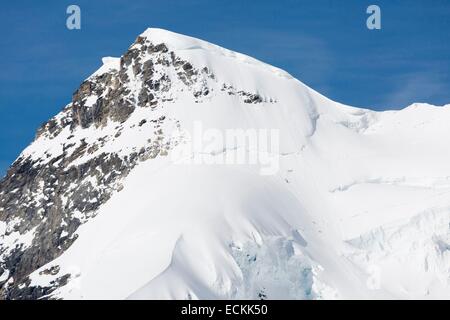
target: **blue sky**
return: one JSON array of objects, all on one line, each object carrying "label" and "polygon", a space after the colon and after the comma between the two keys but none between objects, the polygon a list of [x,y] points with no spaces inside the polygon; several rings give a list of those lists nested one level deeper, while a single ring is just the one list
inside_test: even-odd
[{"label": "blue sky", "polygon": [[[236,51],[242,52],[284,69],[308,85],[330,98],[347,104],[379,110],[402,108],[414,102],[427,102],[440,105],[450,102],[450,0],[390,0],[386,1],[338,0],[217,1],[213,0],[153,1],[134,0],[84,1],[27,1],[17,0],[0,3],[0,175],[33,138],[37,127],[56,113],[70,101],[72,94],[83,80],[99,67],[103,56],[120,56],[141,32],[148,27],[158,27],[204,39]],[[366,9],[371,3],[381,7],[382,29],[370,31],[366,27]],[[66,9],[72,3],[81,7],[82,30],[68,30],[65,25],[67,16]]]}]

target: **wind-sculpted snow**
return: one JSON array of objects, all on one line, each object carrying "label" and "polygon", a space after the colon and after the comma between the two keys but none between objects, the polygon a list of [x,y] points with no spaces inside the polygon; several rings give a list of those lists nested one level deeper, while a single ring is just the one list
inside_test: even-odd
[{"label": "wind-sculpted snow", "polygon": [[[149,299],[182,299],[239,298],[262,299],[410,298],[449,298],[450,221],[450,126],[450,105],[439,107],[418,103],[399,111],[376,112],[347,106],[331,101],[303,84],[284,71],[243,55],[200,40],[159,29],[147,29],[120,58],[104,57],[102,66],[81,84],[66,107],[38,130],[35,141],[23,151],[0,183],[0,298],[7,299]],[[248,140],[211,141],[211,132],[220,133],[228,130],[278,132],[270,148],[262,150],[248,145]],[[243,151],[248,156],[263,154],[278,162],[269,175],[261,175],[261,163],[220,162]],[[207,131],[202,137],[205,149],[188,148],[187,161],[178,161],[179,150],[197,143],[198,123]]]}]

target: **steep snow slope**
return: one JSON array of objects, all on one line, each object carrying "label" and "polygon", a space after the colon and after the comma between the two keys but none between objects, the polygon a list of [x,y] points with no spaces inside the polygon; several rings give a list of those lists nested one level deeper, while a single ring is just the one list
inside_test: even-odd
[{"label": "steep snow slope", "polygon": [[[53,218],[50,230],[76,222],[74,227],[58,232],[57,237],[72,239],[48,261],[20,274],[21,282],[12,277],[12,250],[39,247],[42,235],[36,236],[46,213],[19,229],[26,217],[7,214],[0,221],[0,262],[4,271],[0,276],[9,297],[44,297],[76,299],[136,299],[283,298],[306,299],[361,298],[450,298],[450,148],[446,138],[450,136],[450,105],[438,107],[418,103],[399,111],[376,112],[347,106],[331,101],[280,70],[249,57],[200,40],[159,29],[147,29],[121,58],[104,58],[102,67],[84,83],[72,101],[21,155],[18,164],[27,160],[39,168],[59,165],[63,173],[76,169],[78,179],[65,184],[66,193],[56,200],[67,211],[62,222]],[[267,148],[256,148],[243,140],[222,141],[211,139],[209,128],[224,133],[229,129],[257,130],[277,133]],[[249,160],[253,155],[268,162],[252,164],[220,163],[225,155],[235,160],[242,149]],[[199,126],[206,132],[203,148],[196,148]],[[114,159],[122,165],[103,168],[104,159]],[[0,206],[0,213],[9,210],[11,201]],[[41,201],[47,206],[51,199]],[[68,148],[74,151],[69,158]]]}]

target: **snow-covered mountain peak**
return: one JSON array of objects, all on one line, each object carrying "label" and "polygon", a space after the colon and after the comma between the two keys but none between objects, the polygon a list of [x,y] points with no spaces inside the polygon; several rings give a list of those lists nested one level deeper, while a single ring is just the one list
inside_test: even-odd
[{"label": "snow-covered mountain peak", "polygon": [[[377,112],[343,105],[330,100],[279,69],[249,57],[194,38],[152,28],[143,32],[120,58],[104,58],[102,66],[80,85],[62,111],[38,129],[35,141],[22,152],[0,184],[0,298],[302,298],[399,298],[449,297],[450,148],[445,137],[449,136],[450,108],[413,107],[397,111]],[[234,136],[226,142],[212,137],[226,137],[229,132],[251,135],[240,139]],[[183,161],[178,161],[177,154],[185,146],[191,147]],[[262,164],[275,164],[270,174],[261,174]],[[268,140],[259,135],[275,132]],[[254,132],[258,143],[249,143]]]}]

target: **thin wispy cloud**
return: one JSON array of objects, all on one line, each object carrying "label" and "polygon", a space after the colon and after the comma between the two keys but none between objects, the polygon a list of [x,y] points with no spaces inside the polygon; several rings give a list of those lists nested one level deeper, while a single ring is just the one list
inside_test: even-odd
[{"label": "thin wispy cloud", "polygon": [[424,72],[420,73],[415,73],[403,75],[395,77],[395,86],[390,93],[387,94],[384,104],[389,108],[396,109],[402,108],[416,102],[421,102],[440,101],[447,93],[447,87],[437,74],[428,72]]},{"label": "thin wispy cloud", "polygon": [[10,163],[6,161],[0,160],[0,179],[2,179],[6,174],[6,172],[9,167]]}]

